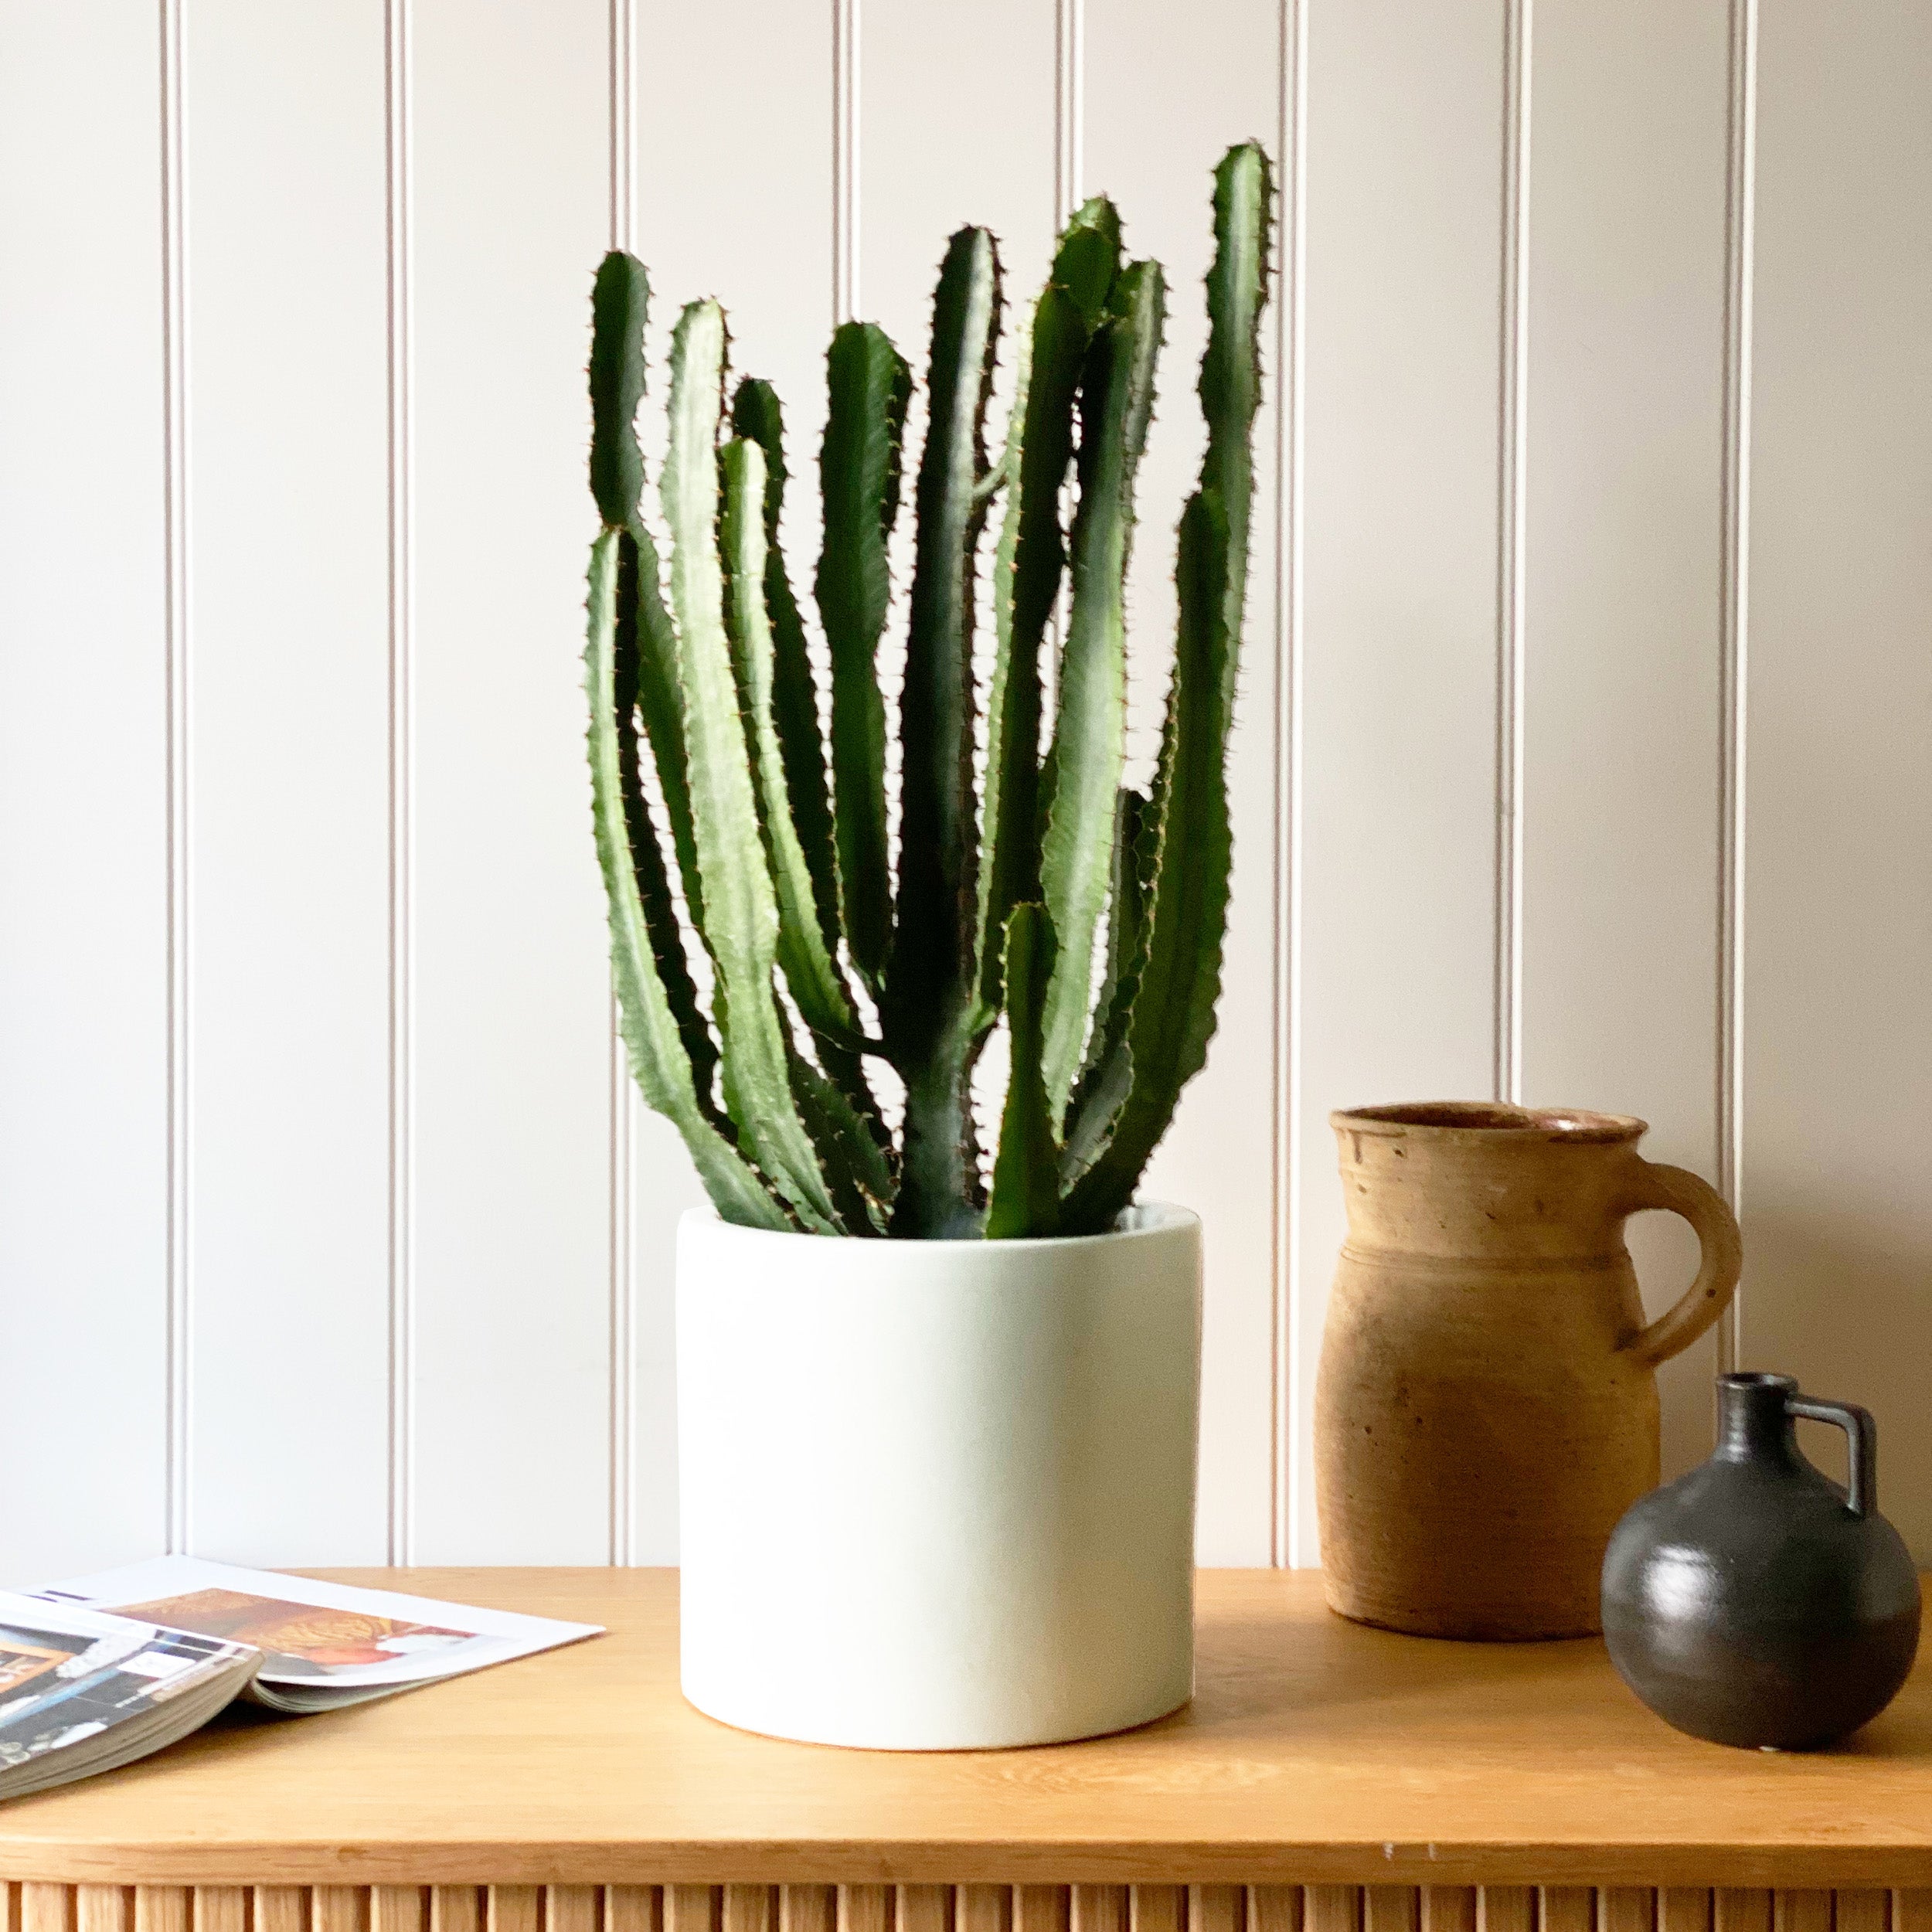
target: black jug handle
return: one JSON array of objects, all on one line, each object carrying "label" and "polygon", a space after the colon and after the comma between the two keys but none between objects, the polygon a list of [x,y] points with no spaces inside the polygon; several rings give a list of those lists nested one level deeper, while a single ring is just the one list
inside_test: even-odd
[{"label": "black jug handle", "polygon": [[1847,1434],[1849,1453],[1848,1505],[1854,1515],[1862,1518],[1876,1512],[1876,1425],[1869,1411],[1855,1405],[1818,1400],[1794,1393],[1786,1400],[1787,1412],[1793,1417],[1824,1422],[1842,1428]]}]

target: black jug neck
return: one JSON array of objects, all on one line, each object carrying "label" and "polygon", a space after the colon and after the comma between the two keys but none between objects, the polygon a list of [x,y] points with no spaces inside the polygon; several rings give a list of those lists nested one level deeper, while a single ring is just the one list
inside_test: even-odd
[{"label": "black jug neck", "polygon": [[1794,1427],[1787,1403],[1798,1391],[1794,1378],[1769,1373],[1737,1373],[1718,1377],[1719,1407],[1716,1454],[1723,1460],[1741,1461],[1767,1458],[1795,1461],[1797,1455]]}]

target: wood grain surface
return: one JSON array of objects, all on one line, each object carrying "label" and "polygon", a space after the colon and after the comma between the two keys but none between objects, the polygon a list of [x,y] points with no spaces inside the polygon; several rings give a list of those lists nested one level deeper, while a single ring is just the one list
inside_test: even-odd
[{"label": "wood grain surface", "polygon": [[[586,1570],[332,1573],[425,1594],[607,1624],[609,1636],[381,1704],[298,1721],[226,1721],[143,1765],[0,1808],[0,1879],[12,1880],[0,1932],[1932,1932],[1921,1890],[1932,1890],[1932,1670],[1921,1666],[1894,1707],[1844,1750],[1797,1757],[1740,1753],[1679,1736],[1628,1696],[1594,1641],[1504,1647],[1404,1638],[1333,1617],[1312,1572],[1202,1572],[1199,1692],[1192,1706],[1154,1726],[1080,1745],[1003,1753],[923,1755],[840,1751],[751,1737],[699,1716],[676,1690],[675,1572]],[[190,1915],[167,1886],[199,1886]]]}]

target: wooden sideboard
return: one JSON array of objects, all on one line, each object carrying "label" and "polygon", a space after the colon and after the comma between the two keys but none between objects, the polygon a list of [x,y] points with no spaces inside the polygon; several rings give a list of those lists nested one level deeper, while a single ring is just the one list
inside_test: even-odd
[{"label": "wooden sideboard", "polygon": [[375,1706],[317,1718],[225,1723],[128,1770],[0,1807],[0,1932],[1932,1932],[1932,1668],[1921,1667],[1895,1706],[1844,1750],[1804,1757],[1738,1753],[1678,1736],[1628,1697],[1594,1641],[1503,1647],[1406,1639],[1332,1618],[1309,1573],[1203,1572],[1198,1696],[1188,1710],[1144,1730],[1081,1744],[1013,1752],[919,1755],[846,1752],[758,1739],[699,1716],[677,1693],[675,1572],[561,1570],[331,1572],[346,1580],[607,1624],[608,1637]]}]

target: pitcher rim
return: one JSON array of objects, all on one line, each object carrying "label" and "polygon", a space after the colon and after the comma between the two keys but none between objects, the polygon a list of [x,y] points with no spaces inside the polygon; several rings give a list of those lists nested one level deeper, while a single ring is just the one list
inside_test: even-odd
[{"label": "pitcher rim", "polygon": [[1648,1131],[1648,1123],[1637,1117],[1572,1107],[1532,1108],[1489,1101],[1431,1100],[1369,1106],[1333,1111],[1329,1124],[1337,1132],[1449,1141],[1589,1145],[1604,1145],[1635,1141]]}]

